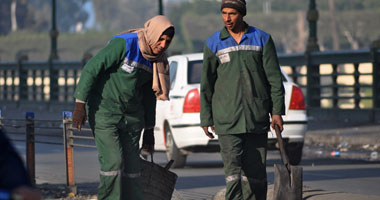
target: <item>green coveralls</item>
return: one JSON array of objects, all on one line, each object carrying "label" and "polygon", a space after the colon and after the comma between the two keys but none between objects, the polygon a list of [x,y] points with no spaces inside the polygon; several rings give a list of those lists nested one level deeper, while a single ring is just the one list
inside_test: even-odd
[{"label": "green coveralls", "polygon": [[86,108],[89,122],[94,134],[98,153],[98,157],[101,169],[100,174],[100,181],[98,195],[98,199],[107,199],[111,200],[126,199],[138,200],[142,198],[142,193],[140,187],[140,180],[139,141],[142,128],[153,128],[155,124],[155,114],[156,98],[152,89],[152,74],[138,65],[128,72],[122,67],[125,62],[126,56],[126,52],[136,50],[139,54],[138,47],[132,48],[126,45],[126,40],[123,38],[113,38],[109,44],[87,63],[82,72],[79,82],[75,91],[75,98],[86,102]]},{"label": "green coveralls", "polygon": [[284,88],[282,84],[282,78],[274,44],[270,35],[256,28],[246,25],[246,29],[239,45],[230,35],[226,28],[213,34],[207,41],[204,50],[204,59],[201,83],[201,126],[214,126],[219,139],[227,184],[226,199],[242,199],[265,200],[267,191],[266,168],[267,133],[270,127],[269,114],[285,115]]}]

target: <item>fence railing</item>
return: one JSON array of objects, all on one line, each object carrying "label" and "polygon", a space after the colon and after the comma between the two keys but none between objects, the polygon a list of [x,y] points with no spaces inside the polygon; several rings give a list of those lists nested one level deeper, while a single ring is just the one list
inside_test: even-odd
[{"label": "fence railing", "polygon": [[360,123],[361,122],[380,122],[380,65],[380,53],[378,47],[373,49],[340,51],[312,52],[301,54],[279,55],[280,63],[295,83],[299,84],[303,90],[306,97],[308,110],[308,115],[317,120],[339,121]]},{"label": "fence railing", "polygon": [[[292,54],[280,54],[279,59],[280,63],[295,83],[299,84],[303,90],[306,100],[309,116],[315,119],[322,119],[331,120],[324,115],[330,116],[335,120],[380,122],[380,65],[380,55],[379,48],[371,48],[373,49],[339,51],[311,52]],[[55,60],[36,62],[37,61],[20,60],[17,62],[0,62],[0,105],[4,105],[16,102],[17,106],[30,103],[45,103],[49,105],[65,104],[70,106],[74,101],[73,94],[83,66],[86,61],[65,61]],[[355,112],[356,115],[349,116],[350,112]]]},{"label": "fence railing", "polygon": [[0,102],[16,102],[20,103],[29,102],[39,102],[44,103],[48,102],[61,103],[72,103],[74,91],[76,84],[79,79],[84,62],[80,61],[62,61],[56,60],[45,62],[47,61],[36,61],[20,60],[16,62],[0,62]]},{"label": "fence railing", "polygon": [[[74,135],[73,123],[72,118],[72,112],[66,111],[64,112],[63,113],[63,134],[64,142],[66,166],[66,183],[69,190],[75,194],[77,193],[77,188],[75,183],[74,168],[74,147],[76,146],[81,147],[92,148],[96,148],[96,146],[94,145],[80,144],[74,143],[74,139],[94,140],[94,137],[90,136],[84,136]],[[91,131],[91,129],[87,128],[82,128],[82,131]]]},{"label": "fence railing", "polygon": [[[358,109],[363,108],[372,108],[375,104],[373,103],[375,95],[369,90],[373,90],[373,86],[377,84],[374,79],[376,67],[375,59],[371,55],[370,50],[358,50],[356,51],[341,51],[319,52],[312,52],[308,54],[303,54],[283,55],[279,56],[281,65],[285,68],[289,68],[287,71],[292,80],[303,87],[307,98],[308,106],[316,108],[342,108],[342,103],[352,101],[352,108]],[[362,100],[368,100],[372,101],[369,106],[361,104]],[[325,99],[330,101],[330,104],[322,103]]]},{"label": "fence railing", "polygon": [[[26,168],[33,184],[37,183],[36,182],[35,144],[63,145],[64,149],[64,154],[66,178],[66,186],[69,191],[75,194],[77,193],[77,187],[75,183],[74,166],[74,147],[96,148],[93,135],[89,134],[92,130],[89,128],[83,128],[80,135],[77,130],[72,127],[73,124],[72,119],[72,112],[66,111],[62,112],[62,120],[35,120],[34,112],[25,112],[25,119],[12,119],[2,117],[2,112],[0,109],[0,128],[5,130],[14,142],[25,142],[26,148]],[[60,135],[51,133],[53,129],[57,131],[62,131]],[[82,140],[91,140],[92,144],[84,144]],[[47,134],[43,134],[44,130],[49,130]],[[46,137],[54,139],[47,141]],[[92,136],[85,136],[84,133],[85,133]],[[73,142],[75,138],[76,143]],[[80,139],[82,143],[78,142]]]}]

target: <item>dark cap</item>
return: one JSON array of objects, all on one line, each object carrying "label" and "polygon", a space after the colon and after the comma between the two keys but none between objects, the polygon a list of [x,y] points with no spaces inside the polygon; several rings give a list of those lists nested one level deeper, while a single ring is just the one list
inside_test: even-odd
[{"label": "dark cap", "polygon": [[221,11],[224,8],[232,8],[238,10],[244,17],[246,14],[246,1],[244,0],[222,0],[221,7]]}]

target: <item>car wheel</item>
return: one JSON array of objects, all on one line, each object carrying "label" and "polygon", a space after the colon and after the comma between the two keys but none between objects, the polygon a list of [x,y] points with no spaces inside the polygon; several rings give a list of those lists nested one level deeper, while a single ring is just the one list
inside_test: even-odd
[{"label": "car wheel", "polygon": [[172,163],[171,168],[182,168],[185,166],[186,160],[187,155],[183,154],[180,150],[176,145],[170,129],[167,125],[165,128],[166,136],[166,152],[168,160],[174,160],[173,165]]},{"label": "car wheel", "polygon": [[303,142],[298,142],[294,143],[288,143],[285,148],[289,159],[289,163],[292,165],[297,165],[301,162],[302,156]]}]

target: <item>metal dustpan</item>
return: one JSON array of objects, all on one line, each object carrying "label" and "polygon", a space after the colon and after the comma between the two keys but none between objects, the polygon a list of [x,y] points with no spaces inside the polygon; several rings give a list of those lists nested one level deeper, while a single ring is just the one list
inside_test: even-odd
[{"label": "metal dustpan", "polygon": [[278,126],[276,124],[275,130],[279,147],[282,160],[283,164],[274,164],[274,185],[273,200],[302,200],[302,190],[303,186],[302,177],[302,167],[290,165],[288,157],[285,152],[282,137]]}]

